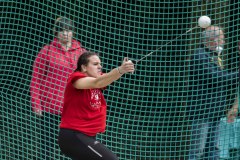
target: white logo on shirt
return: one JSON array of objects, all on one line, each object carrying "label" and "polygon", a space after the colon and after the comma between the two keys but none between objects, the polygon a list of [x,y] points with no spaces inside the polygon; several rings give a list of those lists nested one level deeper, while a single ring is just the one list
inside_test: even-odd
[{"label": "white logo on shirt", "polygon": [[98,89],[91,89],[91,93],[90,106],[96,109],[101,107],[101,91]]}]

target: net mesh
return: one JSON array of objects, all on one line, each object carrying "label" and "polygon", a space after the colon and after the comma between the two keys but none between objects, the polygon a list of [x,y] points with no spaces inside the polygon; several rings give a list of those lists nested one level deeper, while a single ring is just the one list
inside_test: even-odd
[{"label": "net mesh", "polygon": [[[41,1],[34,0],[26,2],[22,1],[0,0],[1,41],[0,46],[1,51],[0,58],[0,110],[0,159],[4,160],[17,159],[36,159],[40,157],[42,145],[46,145],[45,159],[67,159],[60,151],[56,141],[59,130],[52,125],[60,122],[59,116],[55,119],[49,119],[36,116],[31,110],[30,84],[32,76],[33,63],[41,48],[52,41],[54,36],[52,30],[55,19],[60,16],[66,16],[73,20],[75,24],[74,38],[80,41],[83,47],[88,50],[100,53],[105,73],[121,64],[122,58],[127,57],[133,60],[137,60],[154,51],[155,52],[137,63],[135,74],[128,74],[110,86],[104,92],[108,106],[108,113],[106,133],[96,137],[123,160],[164,160],[188,159],[190,140],[190,126],[188,99],[189,86],[191,82],[190,73],[191,64],[189,58],[200,45],[202,28],[196,28],[198,18],[203,15],[210,16],[213,25],[222,26],[225,31],[225,42],[223,60],[225,70],[229,72],[238,72],[239,64],[238,54],[239,26],[239,14],[240,2],[227,0],[210,0],[206,1],[196,0],[178,0],[146,1],[142,0],[134,1],[88,1],[84,0],[78,1],[69,0],[55,1],[51,0]],[[240,155],[239,119],[237,119],[231,124],[226,123],[226,118],[221,118],[220,154],[221,158],[227,158]],[[222,83],[228,91],[226,107],[232,106],[238,92],[236,85],[238,79],[232,79],[230,84]],[[42,131],[42,121],[49,122],[45,124],[46,133]],[[48,138],[48,142],[42,142]]]}]

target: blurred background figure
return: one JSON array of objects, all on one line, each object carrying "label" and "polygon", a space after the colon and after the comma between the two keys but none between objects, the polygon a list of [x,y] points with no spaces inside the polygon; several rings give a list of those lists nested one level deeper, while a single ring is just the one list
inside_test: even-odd
[{"label": "blurred background figure", "polygon": [[63,97],[64,89],[69,75],[76,68],[76,64],[79,56],[86,50],[80,46],[82,44],[73,38],[74,32],[74,26],[73,22],[69,19],[65,17],[60,17],[55,20],[53,31],[54,38],[50,44],[43,47],[38,54],[35,60],[33,67],[32,79],[31,81],[30,88],[32,107],[33,112],[40,117],[40,124],[41,133],[40,131],[41,141],[41,154],[40,159],[53,159],[56,152],[56,143],[58,131],[58,127],[60,120],[60,116],[62,111],[63,101]]},{"label": "blurred background figure", "polygon": [[[233,85],[237,85],[238,81],[238,72],[227,72],[224,68],[221,57],[224,50],[225,39],[224,33],[222,28],[217,26],[209,26],[203,31],[201,36],[202,40],[202,45],[195,52],[191,57],[189,64],[190,71],[189,78],[189,86],[188,105],[189,117],[191,121],[190,139],[189,160],[196,160],[200,158],[211,160],[215,160],[219,159],[220,155],[219,146],[218,148],[220,130],[219,129],[220,119],[226,116],[226,110],[232,114],[227,113],[228,116],[231,115],[236,115],[236,113],[231,113],[237,110],[228,109],[228,99],[227,99],[229,92],[227,87],[229,84]],[[228,122],[233,122],[234,118],[233,116],[228,117]]]}]

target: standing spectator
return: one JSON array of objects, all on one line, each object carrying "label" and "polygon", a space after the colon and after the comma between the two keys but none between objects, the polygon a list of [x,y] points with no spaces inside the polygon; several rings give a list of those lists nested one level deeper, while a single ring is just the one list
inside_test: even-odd
[{"label": "standing spectator", "polygon": [[74,27],[73,22],[69,19],[65,17],[61,17],[56,19],[53,30],[54,38],[50,44],[43,47],[38,54],[33,66],[33,71],[31,83],[30,88],[32,107],[33,112],[40,117],[41,134],[41,154],[40,159],[54,159],[52,154],[55,154],[55,150],[59,123],[62,110],[63,103],[63,95],[67,80],[68,76],[75,69],[78,58],[85,50],[77,40],[73,39]]},{"label": "standing spectator", "polygon": [[[228,90],[228,86],[236,86],[238,82],[239,77],[238,72],[228,72],[223,69],[222,61],[220,57],[222,53],[222,49],[224,48],[224,33],[221,27],[214,26],[210,26],[204,30],[202,34],[202,44],[201,48],[197,49],[194,55],[192,55],[189,64],[189,70],[190,68],[189,77],[189,82],[188,109],[189,117],[192,123],[191,128],[189,155],[188,160],[196,160],[200,158],[211,160],[219,160],[218,138],[219,140],[219,125],[221,117],[226,116],[226,112],[228,104],[228,98],[227,100]],[[231,112],[237,110],[230,110],[231,114],[227,113],[227,115],[231,115],[229,121],[231,122],[236,114]]]}]

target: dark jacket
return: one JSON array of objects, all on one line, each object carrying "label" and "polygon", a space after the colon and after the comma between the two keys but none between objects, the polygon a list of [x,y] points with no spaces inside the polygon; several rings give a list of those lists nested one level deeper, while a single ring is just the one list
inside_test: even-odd
[{"label": "dark jacket", "polygon": [[188,97],[187,102],[188,108],[187,113],[189,113],[190,118],[202,118],[215,119],[219,119],[225,115],[226,115],[226,110],[230,103],[228,97],[232,90],[236,89],[239,79],[239,72],[228,72],[221,69],[217,64],[217,55],[209,50],[205,48],[201,48],[196,51],[194,55],[192,55],[189,61],[189,77]]}]

